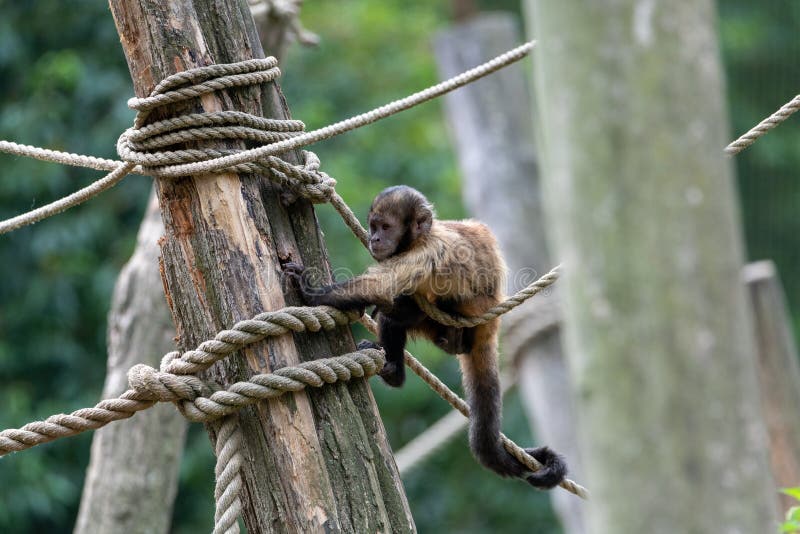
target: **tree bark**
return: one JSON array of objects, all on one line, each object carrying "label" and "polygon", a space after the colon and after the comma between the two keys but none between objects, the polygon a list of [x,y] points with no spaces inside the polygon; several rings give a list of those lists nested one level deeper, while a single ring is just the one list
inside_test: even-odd
[{"label": "tree bark", "polygon": [[[249,532],[319,532],[414,531],[413,522],[371,393],[366,382],[357,380],[260,403],[240,412],[244,436],[243,499],[245,525]],[[222,329],[262,311],[279,309],[288,303],[282,292],[280,261],[290,259],[325,273],[329,272],[322,239],[310,204],[301,200],[288,209],[280,204],[278,189],[261,176],[228,173],[155,181],[166,232],[162,244],[162,274],[182,350],[192,348]],[[138,96],[146,96],[158,81],[173,72],[207,64],[233,62],[263,55],[246,2],[198,1],[111,0],[111,6]],[[204,376],[224,384],[323,355],[338,354],[354,348],[348,328],[332,332],[273,338],[249,347],[213,366]],[[288,105],[275,82],[261,87],[234,90],[202,97],[192,110],[236,109],[275,118],[288,118]],[[287,161],[298,162],[297,152],[282,155]]]},{"label": "tree bark", "polygon": [[766,456],[766,435],[761,416],[749,308],[739,276],[743,255],[731,166],[722,153],[728,134],[713,3],[709,0],[657,3],[649,0],[551,1],[527,0],[530,33],[538,39],[535,78],[542,128],[544,198],[555,254],[567,267],[561,286],[564,295],[565,339],[577,396],[579,431],[586,485],[593,490],[586,517],[594,532],[619,534],[649,532],[760,532],[773,527],[776,501]]},{"label": "tree bark", "polygon": [[[769,448],[772,471],[778,489],[797,486],[800,481],[800,422],[796,412],[800,404],[800,366],[782,288],[774,264],[768,260],[746,265],[744,276],[753,308],[758,355],[761,398],[770,444]],[[782,499],[782,506],[785,510],[797,503],[794,499],[784,495]]]},{"label": "tree bark", "polygon": [[[521,65],[507,68],[445,97],[445,111],[463,175],[465,200],[470,213],[489,224],[499,240],[509,268],[509,292],[517,291],[554,266],[547,250],[542,210],[538,166],[531,125],[532,113],[524,69]],[[583,478],[578,453],[571,387],[558,332],[553,330],[539,336],[535,342],[521,344],[515,354],[503,354],[506,359],[519,365],[517,376],[525,407],[539,440],[566,455],[573,478]],[[435,50],[441,78],[448,78],[517,45],[520,41],[519,21],[512,15],[498,12],[482,14],[438,34],[435,41]],[[584,533],[581,501],[566,492],[554,491],[549,494],[566,532],[572,534]],[[537,306],[542,299],[538,297],[524,307]],[[544,298],[555,299],[554,294]]]},{"label": "tree bark", "polygon": [[[80,508],[74,531],[80,533],[125,532],[131,534],[169,532],[180,462],[187,424],[173,406],[161,404],[145,411],[124,424],[106,426],[95,432]],[[114,398],[127,389],[127,370],[141,362],[158,368],[162,355],[174,348],[174,331],[163,294],[158,267],[158,238],[164,233],[156,197],[152,194],[138,236],[135,252],[118,277],[109,314],[108,363],[103,398]]]}]

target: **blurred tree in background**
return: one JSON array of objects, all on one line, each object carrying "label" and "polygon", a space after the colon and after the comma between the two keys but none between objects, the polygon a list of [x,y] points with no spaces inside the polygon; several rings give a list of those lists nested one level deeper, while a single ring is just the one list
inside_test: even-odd
[{"label": "blurred tree in background", "polygon": [[[132,176],[98,200],[0,238],[0,428],[18,427],[29,421],[94,404],[101,389],[105,363],[106,315],[116,274],[131,252],[151,181]],[[107,4],[101,0],[15,2],[0,0],[0,139],[113,158],[116,137],[134,118],[124,101],[132,95],[129,76]],[[417,0],[375,2],[306,0],[302,17],[305,25],[323,38],[319,48],[293,49],[284,63],[282,84],[295,116],[314,129],[425,87],[437,80],[429,40],[435,30],[448,22],[449,12],[438,4]],[[443,218],[463,217],[458,172],[437,101],[311,148],[321,156],[325,170],[339,180],[338,190],[362,218],[374,194],[390,184],[406,183],[426,192]],[[462,436],[404,478],[419,531],[509,532],[559,532],[544,494],[532,492],[525,484],[501,480],[476,465]],[[720,32],[727,69],[733,130],[740,134],[800,91],[797,28],[800,23],[800,6],[795,2],[728,0],[720,5]],[[800,217],[800,127],[795,117],[736,158],[750,258],[773,258],[780,269],[797,329],[800,333]],[[88,434],[0,459],[0,532],[71,532],[89,452]],[[98,177],[97,173],[0,154],[0,219],[59,198]],[[213,514],[211,453],[202,427],[192,424],[174,518],[174,532],[209,531]],[[372,381],[393,446],[398,449],[449,408],[420,381],[412,378],[401,392]],[[360,271],[370,258],[327,205],[318,208],[334,268]],[[453,388],[460,384],[456,362],[422,342],[411,348]],[[526,443],[533,441],[514,395],[507,399],[504,428],[513,439]],[[486,8],[519,9],[517,1],[480,2]]]}]

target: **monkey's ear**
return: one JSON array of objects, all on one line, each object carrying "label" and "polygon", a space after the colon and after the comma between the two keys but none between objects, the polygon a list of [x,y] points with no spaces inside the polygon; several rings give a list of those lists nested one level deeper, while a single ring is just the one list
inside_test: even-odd
[{"label": "monkey's ear", "polygon": [[415,239],[428,233],[431,228],[433,217],[433,211],[427,206],[420,206],[416,214],[413,231]]}]

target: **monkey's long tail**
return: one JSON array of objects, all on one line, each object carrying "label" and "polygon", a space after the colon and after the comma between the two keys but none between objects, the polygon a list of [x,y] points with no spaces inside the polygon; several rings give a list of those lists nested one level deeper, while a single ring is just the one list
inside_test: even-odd
[{"label": "monkey's long tail", "polygon": [[560,483],[566,475],[567,469],[563,457],[546,447],[525,450],[543,464],[543,468],[533,473],[505,450],[500,438],[500,429],[502,414],[502,398],[497,366],[497,354],[491,339],[481,341],[479,333],[472,353],[459,356],[467,399],[470,410],[469,443],[472,453],[482,465],[502,476],[508,477],[523,478],[536,488],[549,489]]}]

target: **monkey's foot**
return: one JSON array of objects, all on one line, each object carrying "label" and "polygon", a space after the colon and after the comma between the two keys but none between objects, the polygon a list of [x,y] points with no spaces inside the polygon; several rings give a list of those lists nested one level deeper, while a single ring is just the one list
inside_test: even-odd
[{"label": "monkey's foot", "polygon": [[[400,363],[389,361],[387,361],[381,371],[378,373],[388,386],[399,387],[403,385],[405,378],[405,367],[402,361]],[[376,349],[381,350],[385,348],[383,346],[375,342],[367,340],[361,340],[356,347],[360,350],[369,349]]]},{"label": "monkey's foot", "polygon": [[384,348],[379,344],[369,340],[361,340],[357,345],[357,350],[374,349],[381,350]]},{"label": "monkey's foot", "polygon": [[405,380],[405,368],[403,363],[390,362],[386,362],[383,368],[379,373],[379,374],[386,384],[393,387],[401,387]]}]

